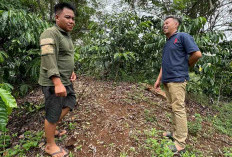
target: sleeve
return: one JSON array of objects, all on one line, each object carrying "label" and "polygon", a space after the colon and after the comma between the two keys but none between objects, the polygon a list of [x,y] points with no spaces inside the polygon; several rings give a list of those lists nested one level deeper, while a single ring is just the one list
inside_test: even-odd
[{"label": "sleeve", "polygon": [[184,34],[183,36],[183,40],[185,51],[188,53],[186,54],[190,54],[194,52],[199,51],[199,49],[194,40],[192,36],[188,34]]},{"label": "sleeve", "polygon": [[56,47],[58,46],[56,40],[54,33],[51,33],[53,32],[48,30],[43,33],[42,34],[40,38],[41,56],[41,67],[47,74],[48,78],[51,78],[51,76],[55,76],[60,77],[60,76],[57,63],[57,53]]}]

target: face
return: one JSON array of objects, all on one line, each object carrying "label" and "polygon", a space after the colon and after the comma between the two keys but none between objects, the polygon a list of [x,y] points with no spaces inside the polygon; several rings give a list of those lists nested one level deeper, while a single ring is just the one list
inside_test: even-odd
[{"label": "face", "polygon": [[71,9],[65,8],[60,12],[61,13],[56,14],[56,24],[62,29],[67,32],[68,32],[72,31],[75,24],[75,19],[74,21],[75,16],[73,11]]},{"label": "face", "polygon": [[163,31],[166,36],[169,36],[176,32],[178,27],[178,23],[175,19],[171,18],[169,18],[165,20],[164,23],[163,27]]}]

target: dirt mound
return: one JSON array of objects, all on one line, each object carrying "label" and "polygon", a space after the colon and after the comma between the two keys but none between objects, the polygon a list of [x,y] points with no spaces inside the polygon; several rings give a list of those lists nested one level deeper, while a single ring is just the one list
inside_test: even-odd
[{"label": "dirt mound", "polygon": [[[91,78],[82,77],[74,83],[74,87],[77,94],[77,108],[66,116],[60,128],[66,129],[68,132],[66,137],[58,140],[59,144],[64,146],[70,150],[75,157],[107,157],[130,156],[136,157],[147,156],[151,156],[151,152],[145,147],[146,143],[146,133],[143,131],[155,129],[157,134],[156,138],[157,140],[162,139],[162,131],[170,129],[170,109],[166,103],[162,98],[158,97],[146,89],[143,84],[125,83],[126,82],[117,83],[110,81],[95,80]],[[202,122],[203,130],[196,136],[189,136],[187,143],[189,144],[188,148],[191,150],[196,149],[202,152],[204,156],[222,156],[222,148],[231,146],[231,137],[214,132],[207,136],[202,136],[212,127],[210,123],[206,122]],[[18,132],[18,135],[22,135],[26,130],[43,130],[43,124],[44,112],[42,108],[40,111],[32,114],[24,114],[21,118],[21,122],[13,116],[11,118],[8,127],[12,133]],[[199,105],[187,100],[187,105],[188,119],[193,121],[195,112],[207,115],[207,111]],[[41,90],[36,90],[22,100],[18,100],[18,102],[22,103],[29,102],[27,103],[43,102]],[[44,154],[43,150],[39,148],[28,151],[27,156],[36,156],[36,154]],[[43,149],[45,141],[44,140],[40,142],[40,147]],[[17,142],[17,138],[15,138],[13,144]]]}]

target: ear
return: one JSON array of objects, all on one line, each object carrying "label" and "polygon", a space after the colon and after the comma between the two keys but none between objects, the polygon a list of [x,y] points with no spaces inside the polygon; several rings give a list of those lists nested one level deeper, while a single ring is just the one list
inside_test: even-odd
[{"label": "ear", "polygon": [[57,13],[55,16],[55,20],[58,20],[59,16]]},{"label": "ear", "polygon": [[179,24],[178,22],[175,22],[175,27],[178,28]]}]

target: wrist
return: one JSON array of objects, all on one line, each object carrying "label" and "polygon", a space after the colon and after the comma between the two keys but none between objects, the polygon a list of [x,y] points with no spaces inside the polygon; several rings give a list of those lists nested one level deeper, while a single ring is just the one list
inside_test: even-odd
[{"label": "wrist", "polygon": [[61,79],[58,77],[52,77],[52,81],[54,85],[54,86],[58,86],[62,85]]}]

